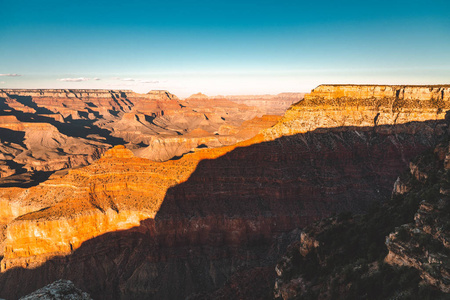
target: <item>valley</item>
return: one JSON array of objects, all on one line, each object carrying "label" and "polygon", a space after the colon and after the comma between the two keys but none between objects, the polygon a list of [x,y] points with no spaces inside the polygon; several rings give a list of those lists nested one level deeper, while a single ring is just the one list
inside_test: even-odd
[{"label": "valley", "polygon": [[[290,244],[300,240],[305,244],[303,229],[324,218],[343,213],[360,214],[389,201],[396,179],[411,167],[410,162],[424,151],[429,151],[449,137],[448,112],[450,108],[450,86],[321,85],[305,95],[285,93],[269,97],[240,96],[208,97],[199,93],[183,100],[163,90],[140,95],[130,91],[84,90],[0,90],[2,113],[0,117],[1,158],[0,201],[1,211],[0,254],[1,260],[0,297],[11,299],[18,298],[59,279],[68,279],[95,299],[202,299],[219,298],[271,299],[276,295],[288,300],[293,273],[279,280],[275,266]],[[394,265],[409,261],[390,243],[388,261]],[[432,286],[448,288],[428,280]],[[274,291],[275,281],[280,286]]]}]

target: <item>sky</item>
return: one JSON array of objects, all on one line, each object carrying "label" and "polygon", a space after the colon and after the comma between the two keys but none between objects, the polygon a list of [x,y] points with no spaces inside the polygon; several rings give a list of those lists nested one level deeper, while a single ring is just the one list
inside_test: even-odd
[{"label": "sky", "polygon": [[0,0],[0,88],[76,88],[128,89],[143,93],[157,89],[165,89],[183,98],[199,91],[209,95],[256,94],[276,94],[282,92],[306,92],[323,83],[426,84],[450,84],[450,0],[380,0],[376,1],[324,0],[307,1],[231,0],[124,1],[112,0],[108,1]]}]

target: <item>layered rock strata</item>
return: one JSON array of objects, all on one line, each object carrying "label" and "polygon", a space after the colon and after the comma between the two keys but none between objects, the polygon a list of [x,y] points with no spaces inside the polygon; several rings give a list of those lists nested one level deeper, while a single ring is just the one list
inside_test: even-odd
[{"label": "layered rock strata", "polygon": [[[274,127],[251,139],[232,146],[210,149],[200,149],[177,160],[158,163],[133,157],[125,148],[115,148],[92,166],[70,171],[66,176],[55,178],[29,190],[18,203],[41,203],[43,209],[20,216],[8,222],[4,244],[3,273],[0,277],[0,288],[5,294],[17,296],[19,292],[11,290],[7,283],[24,277],[37,284],[46,284],[62,274],[95,297],[108,297],[107,289],[123,298],[180,298],[221,287],[233,274],[242,269],[263,268],[273,265],[282,248],[279,237],[295,228],[303,227],[315,220],[343,210],[363,211],[373,203],[385,200],[390,194],[397,175],[407,167],[412,157],[435,144],[439,137],[448,134],[448,126],[441,111],[436,110],[428,100],[416,99],[428,103],[429,111],[425,115],[409,113],[413,108],[401,105],[402,122],[394,122],[399,111],[392,111],[390,99],[349,98],[336,100],[340,105],[326,105],[327,99],[318,96],[316,105],[307,98],[294,105]],[[16,191],[9,191],[9,199],[17,201]],[[342,119],[327,119],[324,111]],[[85,269],[90,269],[94,275],[83,277]],[[45,195],[51,191],[61,196],[56,198]],[[379,118],[391,120],[381,124],[374,122]],[[39,273],[47,274],[36,281],[32,279]],[[178,289],[174,289],[167,282],[175,282]],[[310,132],[305,124],[313,124]],[[381,101],[378,107],[373,101]]]},{"label": "layered rock strata", "polygon": [[[0,150],[0,176],[4,178],[13,175],[20,179],[19,175],[24,173],[47,172],[84,165],[91,162],[107,149],[118,144],[127,144],[128,148],[158,162],[182,155],[199,147],[216,147],[232,144],[249,138],[248,134],[239,130],[225,134],[221,126],[239,128],[242,123],[262,116],[264,110],[235,103],[222,98],[212,98],[202,95],[195,95],[183,100],[166,91],[151,91],[146,94],[140,94],[125,90],[35,90],[1,89],[0,94],[0,139],[2,143]],[[263,121],[259,126],[259,131],[268,124]],[[0,184],[7,185],[7,181],[2,180]]]},{"label": "layered rock strata", "polygon": [[281,136],[307,132],[320,128],[359,127],[368,126],[373,127],[383,125],[395,125],[413,121],[433,120],[444,119],[446,112],[450,107],[450,86],[384,86],[362,85],[320,85],[309,94],[305,95],[304,100],[294,105],[288,110],[279,124],[264,132],[265,136],[270,139]]}]

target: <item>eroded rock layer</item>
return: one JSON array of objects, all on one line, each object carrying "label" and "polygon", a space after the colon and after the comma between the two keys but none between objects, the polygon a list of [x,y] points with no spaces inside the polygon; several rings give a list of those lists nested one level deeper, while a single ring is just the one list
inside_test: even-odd
[{"label": "eroded rock layer", "polygon": [[[114,148],[90,166],[70,171],[67,175],[56,174],[47,181],[33,188],[5,190],[3,200],[6,207],[10,202],[23,207],[27,214],[19,215],[12,206],[4,218],[8,223],[2,243],[4,250],[0,280],[0,291],[14,298],[22,293],[11,288],[18,278],[27,278],[29,292],[59,278],[63,275],[95,298],[119,297],[132,299],[167,298],[177,299],[219,289],[236,273],[245,278],[244,272],[272,266],[290,238],[286,233],[336,212],[345,211],[365,211],[371,204],[388,199],[397,175],[407,167],[412,157],[433,146],[440,137],[448,135],[448,125],[444,118],[448,100],[444,100],[440,111],[427,98],[415,99],[429,104],[423,106],[424,114],[412,113],[415,108],[404,105],[393,111],[391,103],[398,98],[359,98],[352,96],[328,99],[314,95],[315,91],[302,101],[294,105],[274,127],[251,139],[231,146],[209,149],[198,149],[178,159],[159,163],[135,157],[123,147]],[[191,130],[194,137],[206,129]],[[274,274],[260,282],[269,282]],[[237,130],[231,127],[220,130]]]},{"label": "eroded rock layer", "polygon": [[435,120],[444,118],[447,110],[450,109],[450,86],[384,86],[362,85],[320,85],[305,96],[304,100],[292,106],[277,125],[264,132],[265,136],[272,138],[281,136],[307,132],[319,128],[329,128],[355,126],[365,126],[394,125],[414,121]]},{"label": "eroded rock layer", "polygon": [[[259,103],[258,107],[235,103],[223,98],[212,98],[202,95],[194,95],[183,101],[167,91],[151,91],[145,95],[126,90],[92,90],[38,89],[34,90],[0,89],[0,179],[0,185],[7,186],[14,184],[31,185],[29,178],[38,173],[48,173],[62,169],[86,165],[99,158],[102,153],[114,145],[123,144],[140,156],[158,161],[162,161],[177,157],[201,147],[216,147],[233,144],[249,138],[248,131],[239,130],[244,121],[255,120],[253,135],[267,126],[267,122],[258,123],[265,110],[264,102]],[[223,127],[235,128],[235,131],[223,131]],[[275,119],[270,125],[275,124]]]}]

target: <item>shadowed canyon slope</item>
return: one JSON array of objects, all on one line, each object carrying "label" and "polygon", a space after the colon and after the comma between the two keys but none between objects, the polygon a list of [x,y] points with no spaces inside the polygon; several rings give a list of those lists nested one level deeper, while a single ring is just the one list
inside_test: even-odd
[{"label": "shadowed canyon slope", "polygon": [[381,205],[374,205],[367,214],[359,215],[343,214],[322,220],[304,229],[298,239],[288,247],[288,251],[282,257],[276,267],[277,276],[274,291],[277,299],[358,299],[366,298],[375,299],[448,299],[450,291],[450,253],[449,236],[450,232],[449,161],[449,135],[441,143],[410,161],[409,170],[401,174],[393,185],[393,196]]},{"label": "shadowed canyon slope", "polygon": [[[358,212],[366,210],[371,203],[383,201],[389,197],[397,176],[405,170],[414,156],[434,146],[440,138],[448,135],[448,125],[445,116],[450,106],[450,87],[357,86],[319,86],[288,110],[278,123],[249,140],[229,146],[210,149],[199,149],[176,160],[157,162],[137,157],[125,147],[114,147],[89,166],[53,174],[47,181],[30,188],[1,188],[0,199],[4,214],[0,217],[5,225],[2,241],[0,287],[0,297],[13,298],[30,292],[60,278],[70,279],[80,288],[96,298],[162,298],[205,297],[212,291],[228,295],[227,289],[237,280],[248,285],[263,284],[256,289],[270,294],[275,274],[272,270],[277,258],[296,233],[290,231],[336,212],[348,210]],[[170,119],[170,111],[149,118],[149,111],[143,108],[130,119],[162,122]],[[256,131],[251,121],[216,129],[220,132]],[[189,133],[196,138],[211,129],[203,119]],[[196,104],[195,118],[199,114],[207,115],[207,109]],[[267,274],[255,283],[248,274]],[[196,95],[185,100],[186,106],[203,96]],[[21,290],[16,289],[19,278],[26,282]],[[167,95],[169,103],[179,100]],[[173,125],[176,132],[182,125]]]}]

